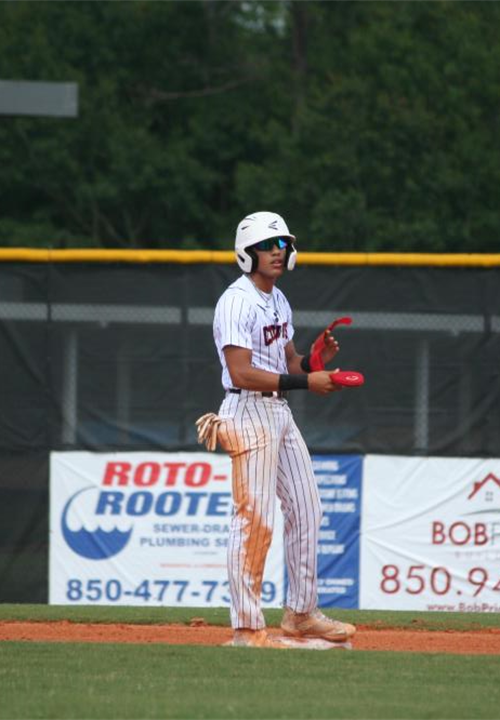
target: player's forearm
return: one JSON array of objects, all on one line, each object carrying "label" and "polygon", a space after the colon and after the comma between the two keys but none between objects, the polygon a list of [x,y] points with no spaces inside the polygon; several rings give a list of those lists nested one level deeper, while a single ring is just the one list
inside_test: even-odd
[{"label": "player's forearm", "polygon": [[301,366],[301,362],[303,357],[302,355],[295,354],[292,358],[287,358],[287,362],[288,372],[291,374],[303,374],[305,372]]},{"label": "player's forearm", "polygon": [[279,386],[279,376],[281,375],[251,367],[243,369],[233,369],[229,368],[229,370],[234,387],[254,391],[277,391]]},{"label": "player's forearm", "polygon": [[234,371],[234,375],[230,373],[234,387],[252,391],[267,392],[295,390],[308,390],[314,393],[324,395],[341,388],[336,386],[332,381],[330,375],[327,371],[315,372],[306,375],[304,372],[298,373],[283,374],[281,375],[250,367],[250,368],[238,371]]}]

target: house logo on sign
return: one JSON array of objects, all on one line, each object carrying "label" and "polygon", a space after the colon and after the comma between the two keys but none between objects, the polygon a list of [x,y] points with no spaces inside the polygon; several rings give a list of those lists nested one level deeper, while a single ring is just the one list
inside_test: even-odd
[{"label": "house logo on sign", "polygon": [[[482,480],[472,482],[468,489],[468,495],[463,499],[468,502],[462,506],[462,512],[458,514],[458,518],[439,519],[432,522],[432,545],[438,545],[448,544],[454,547],[460,547],[460,554],[466,557],[470,557],[470,553],[474,553],[474,557],[497,561],[500,557],[500,478],[489,472]],[[455,556],[460,556],[457,549]]]},{"label": "house logo on sign", "polygon": [[466,500],[471,500],[474,498],[477,500],[483,500],[484,503],[493,503],[496,497],[500,501],[500,479],[492,473],[490,473],[480,481],[474,483],[471,491]]}]

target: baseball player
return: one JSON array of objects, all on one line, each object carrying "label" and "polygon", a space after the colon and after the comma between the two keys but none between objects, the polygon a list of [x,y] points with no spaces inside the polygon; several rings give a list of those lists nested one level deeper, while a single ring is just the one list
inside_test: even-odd
[{"label": "baseball player", "polygon": [[[272,538],[276,494],[284,516],[284,544],[289,583],[281,628],[287,636],[321,638],[335,642],[345,642],[355,633],[354,626],[327,618],[317,609],[317,546],[322,510],[309,452],[292,416],[286,397],[289,391],[308,391],[325,396],[339,389],[325,369],[311,372],[310,355],[298,355],[293,342],[294,332],[290,304],[275,284],[285,270],[293,270],[296,260],[295,239],[281,216],[270,212],[257,212],[244,218],[238,226],[235,244],[236,260],[244,274],[227,288],[217,303],[214,320],[214,337],[222,368],[222,383],[226,394],[218,414],[218,441],[232,459],[233,516],[231,523],[228,552],[228,567],[234,644],[263,647],[287,647],[268,636],[261,608],[261,588],[266,557]],[[321,362],[327,363],[335,357],[339,347],[332,335],[326,334]]]}]

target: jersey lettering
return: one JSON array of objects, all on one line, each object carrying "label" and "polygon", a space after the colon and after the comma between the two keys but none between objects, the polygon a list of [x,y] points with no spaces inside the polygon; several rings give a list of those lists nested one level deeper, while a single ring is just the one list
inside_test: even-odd
[{"label": "jersey lettering", "polygon": [[266,346],[271,345],[274,341],[278,340],[281,336],[285,339],[288,339],[288,331],[287,327],[288,323],[286,322],[281,325],[278,324],[274,325],[268,325],[263,328],[264,340]]}]

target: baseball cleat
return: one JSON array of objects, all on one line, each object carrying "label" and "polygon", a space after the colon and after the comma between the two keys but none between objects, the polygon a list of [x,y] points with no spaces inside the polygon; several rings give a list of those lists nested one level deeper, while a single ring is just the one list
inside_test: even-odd
[{"label": "baseball cleat", "polygon": [[237,629],[234,634],[232,645],[238,647],[253,647],[264,648],[289,649],[287,645],[270,637],[266,630]]},{"label": "baseball cleat", "polygon": [[282,620],[281,627],[285,634],[293,637],[316,638],[321,638],[333,642],[345,642],[351,638],[355,633],[356,629],[353,625],[330,619],[317,609],[309,613],[295,613],[289,608],[285,608],[285,612]]}]

